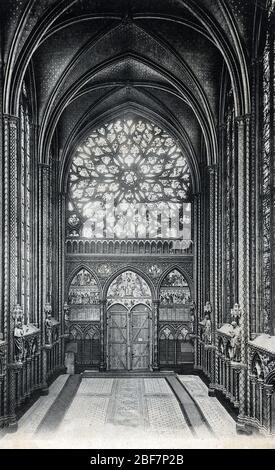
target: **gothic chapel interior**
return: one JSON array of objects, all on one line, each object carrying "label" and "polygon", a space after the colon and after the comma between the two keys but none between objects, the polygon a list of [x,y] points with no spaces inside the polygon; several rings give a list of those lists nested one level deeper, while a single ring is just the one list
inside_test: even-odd
[{"label": "gothic chapel interior", "polygon": [[274,114],[275,71],[274,56],[274,0],[0,0],[0,121],[1,241],[0,250],[0,428],[16,429],[21,411],[34,396],[47,394],[51,383],[64,373],[79,375],[88,371],[99,374],[159,374],[165,371],[199,376],[207,386],[209,397],[216,397],[235,414],[237,431],[245,433],[252,429],[266,436],[275,435],[275,209]]}]

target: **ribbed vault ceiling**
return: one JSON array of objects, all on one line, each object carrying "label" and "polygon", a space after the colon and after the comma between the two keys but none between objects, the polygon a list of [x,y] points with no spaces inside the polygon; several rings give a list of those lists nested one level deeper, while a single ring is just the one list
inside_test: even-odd
[{"label": "ribbed vault ceiling", "polygon": [[80,137],[93,125],[128,108],[160,122],[173,130],[181,141],[194,173],[199,177],[200,166],[205,163],[212,164],[217,160],[217,131],[222,76],[228,76],[234,87],[236,112],[242,114],[249,111],[249,71],[246,66],[247,59],[251,54],[252,46],[251,41],[256,4],[255,0],[120,0],[113,1],[93,0],[21,0],[17,2],[6,0],[2,6],[5,25],[4,45],[6,66],[4,109],[16,114],[21,81],[28,68],[32,71],[35,87],[39,130],[40,160],[45,162],[49,157],[52,138],[57,135],[62,167],[66,168],[66,160]]}]

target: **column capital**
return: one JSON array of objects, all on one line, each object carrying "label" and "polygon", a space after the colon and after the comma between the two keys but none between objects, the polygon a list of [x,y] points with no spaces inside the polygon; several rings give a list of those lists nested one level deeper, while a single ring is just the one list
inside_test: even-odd
[{"label": "column capital", "polygon": [[271,384],[264,384],[264,390],[266,391],[267,395],[271,396],[273,393],[273,385]]},{"label": "column capital", "polygon": [[250,374],[250,379],[252,383],[256,383],[257,379],[257,375],[253,373]]},{"label": "column capital", "polygon": [[209,165],[208,164],[207,169],[210,175],[212,175],[216,173],[218,169],[218,164],[214,163],[216,164]]},{"label": "column capital", "polygon": [[243,114],[245,115],[237,116],[236,116],[235,120],[238,126],[240,126],[240,127],[245,125],[245,123],[249,123],[251,118],[251,114]]},{"label": "column capital", "polygon": [[51,167],[50,169],[50,165],[47,165],[49,164],[39,162],[38,165],[38,169],[40,173],[41,176],[43,177],[42,175],[44,174],[47,179],[49,178]]},{"label": "column capital", "polygon": [[193,201],[197,200],[201,197],[201,193],[200,192],[198,193],[193,193],[191,196],[191,200]]},{"label": "column capital", "polygon": [[3,114],[3,118],[5,122],[6,121],[11,127],[17,127],[17,126],[19,123],[19,118],[17,116],[8,114]]},{"label": "column capital", "polygon": [[260,378],[258,379],[258,383],[261,389],[262,388],[264,387],[264,379]]},{"label": "column capital", "polygon": [[50,169],[50,165],[43,162],[38,162],[38,167],[42,169]]}]

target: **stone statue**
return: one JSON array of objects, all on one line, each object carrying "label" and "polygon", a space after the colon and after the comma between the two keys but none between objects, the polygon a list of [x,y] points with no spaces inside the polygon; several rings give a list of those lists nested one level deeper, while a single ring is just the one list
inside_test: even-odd
[{"label": "stone statue", "polygon": [[51,316],[52,310],[51,305],[48,303],[47,303],[44,308],[45,314],[45,342],[47,345],[51,345],[52,341],[52,314]]},{"label": "stone statue", "polygon": [[229,350],[231,360],[238,362],[241,361],[241,332],[242,334],[241,327],[241,317],[242,311],[238,304],[239,303],[235,303],[233,308],[231,310],[231,328],[229,332],[230,336],[231,336],[230,345],[230,352]]},{"label": "stone statue", "polygon": [[196,305],[194,301],[192,301],[190,307],[190,313],[191,329],[191,333],[195,333],[195,325],[196,309]]},{"label": "stone statue", "polygon": [[238,362],[241,360],[241,329],[239,325],[238,325],[236,321],[232,321],[231,325],[232,329],[230,330],[230,334],[231,338],[230,343],[231,348],[230,351],[230,356],[231,360]]},{"label": "stone statue", "polygon": [[204,315],[208,314],[209,316],[210,319],[211,317],[212,308],[211,305],[209,301],[207,301],[204,307]]},{"label": "stone statue", "polygon": [[241,309],[239,307],[238,303],[235,303],[233,309],[231,309],[231,320],[236,322],[238,325],[240,320],[241,314]]},{"label": "stone statue", "polygon": [[65,302],[64,305],[63,310],[64,308],[64,329],[66,334],[69,333],[70,314],[70,308],[67,302]]},{"label": "stone statue", "polygon": [[20,363],[23,361],[24,357],[24,345],[23,338],[24,334],[23,325],[23,310],[21,306],[20,305],[16,305],[13,312],[14,326],[14,357],[15,361]]},{"label": "stone statue", "polygon": [[212,342],[212,323],[210,317],[208,313],[205,314],[204,323],[205,327],[204,332],[204,340],[205,344],[211,344]]},{"label": "stone statue", "polygon": [[201,323],[204,327],[202,338],[206,345],[207,344],[211,344],[212,342],[212,326],[211,315],[212,309],[211,305],[209,301],[207,301],[204,307],[204,318]]}]

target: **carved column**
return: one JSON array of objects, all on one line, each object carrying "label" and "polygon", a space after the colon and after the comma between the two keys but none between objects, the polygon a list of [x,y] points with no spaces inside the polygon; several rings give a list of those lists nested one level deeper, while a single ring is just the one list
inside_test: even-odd
[{"label": "carved column", "polygon": [[258,333],[262,331],[261,320],[262,313],[260,296],[261,286],[261,247],[262,239],[260,233],[259,217],[260,209],[260,174],[259,172],[261,156],[261,140],[258,136],[261,134],[260,125],[260,71],[262,68],[262,59],[256,58],[252,60],[252,99],[251,103],[252,111],[251,121],[252,126],[251,133],[251,216],[251,276],[251,333]]},{"label": "carved column", "polygon": [[106,370],[108,361],[108,342],[107,333],[108,335],[107,326],[107,321],[108,323],[107,314],[107,303],[106,299],[101,300],[100,309],[100,361],[100,370]]},{"label": "carved column", "polygon": [[260,426],[263,426],[263,393],[264,383],[263,379],[258,379],[259,389],[259,412],[260,412],[259,416]]},{"label": "carved column", "polygon": [[[216,291],[217,299],[217,329],[221,326],[224,320],[224,314],[225,312],[223,299],[226,297],[224,277],[225,267],[224,244],[224,207],[225,205],[224,200],[225,194],[224,188],[225,144],[225,135],[226,125],[219,125],[219,159],[220,163],[218,166],[218,179],[217,186],[218,184],[217,205],[217,217],[216,228],[218,233],[217,246],[217,251],[216,266],[218,279],[218,283]],[[216,368],[217,370],[217,363]]]},{"label": "carved column", "polygon": [[252,390],[252,399],[251,416],[254,420],[256,417],[256,386],[257,378],[255,374],[251,374],[250,377],[251,384]]},{"label": "carved column", "polygon": [[214,389],[216,381],[216,349],[218,346],[216,329],[217,331],[218,320],[217,316],[218,310],[218,260],[217,258],[218,254],[218,183],[218,169],[217,165],[213,165],[208,168],[209,173],[210,213],[209,229],[210,235],[210,288],[209,297],[212,309],[211,319],[212,325],[212,339],[213,351],[211,351],[211,370],[209,390],[209,395],[214,396]]},{"label": "carved column", "polygon": [[18,288],[18,264],[19,260],[18,255],[19,244],[18,229],[18,206],[19,202],[18,193],[18,168],[20,163],[18,152],[18,119],[13,116],[4,115],[4,136],[3,193],[3,224],[4,228],[3,239],[3,300],[4,326],[4,335],[8,344],[8,363],[10,366],[8,376],[8,384],[9,406],[8,412],[10,417],[10,426],[16,428],[17,426],[15,411],[15,381],[14,373],[12,366],[14,354],[13,333],[13,321],[11,313],[15,304],[19,301],[18,297],[19,293]]},{"label": "carved column", "polygon": [[[58,264],[56,272],[58,277],[58,285],[57,302],[58,316],[61,323],[61,335],[68,334],[70,331],[66,331],[65,324],[64,313],[65,291],[64,285],[65,273],[65,261],[64,257],[65,235],[65,194],[59,193],[58,198],[58,223],[57,244],[57,248]],[[61,342],[61,346],[59,356],[59,364],[64,364],[65,352],[65,342],[64,337]]]},{"label": "carved column", "polygon": [[250,298],[250,225],[249,217],[250,211],[250,116],[237,117],[238,133],[238,299],[242,314],[241,318],[242,322],[241,356],[240,385],[240,403],[237,429],[244,431],[244,418],[247,413],[247,403],[249,392],[249,381],[247,372],[248,354],[247,347],[249,336]]},{"label": "carved column", "polygon": [[48,263],[48,252],[49,236],[48,227],[49,205],[49,195],[50,173],[50,169],[49,165],[43,164],[39,164],[39,195],[38,193],[39,201],[39,270],[40,274],[39,291],[39,314],[41,333],[42,360],[41,369],[41,392],[44,394],[48,394],[47,376],[47,351],[45,347],[46,342],[45,339],[45,315],[44,308],[49,300],[49,285],[48,272],[49,268]]},{"label": "carved column", "polygon": [[[194,334],[198,335],[198,325],[201,318],[202,307],[201,292],[201,224],[201,194],[194,194],[193,198],[194,238],[194,266],[193,270],[194,276],[194,299],[196,306],[196,315],[195,324],[197,328]],[[194,368],[198,368],[201,366],[200,353],[199,340],[197,335],[194,340],[195,346]]]},{"label": "carved column", "polygon": [[273,389],[273,385],[268,384],[264,384],[265,397],[266,405],[266,425],[268,433],[271,434],[272,432],[272,395],[274,391]]}]

